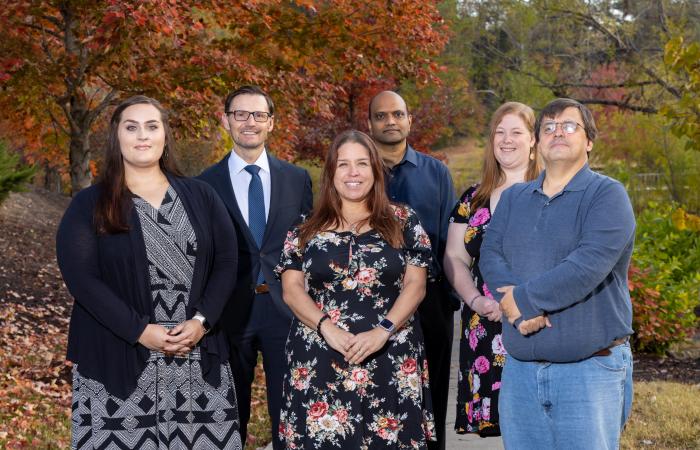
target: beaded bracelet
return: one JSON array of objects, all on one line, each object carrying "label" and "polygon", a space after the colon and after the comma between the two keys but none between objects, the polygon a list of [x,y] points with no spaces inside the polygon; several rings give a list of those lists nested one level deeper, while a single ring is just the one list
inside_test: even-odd
[{"label": "beaded bracelet", "polygon": [[325,320],[330,318],[331,317],[327,314],[324,314],[320,319],[317,325],[316,329],[318,334],[321,335],[321,325]]}]

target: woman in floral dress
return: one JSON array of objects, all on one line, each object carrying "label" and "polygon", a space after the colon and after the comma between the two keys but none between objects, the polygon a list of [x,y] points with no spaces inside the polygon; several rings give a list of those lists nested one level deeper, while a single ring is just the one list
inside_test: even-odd
[{"label": "woman in floral dress", "polygon": [[289,370],[284,379],[280,436],[288,449],[381,449],[426,448],[434,433],[422,332],[413,315],[424,295],[431,244],[414,211],[407,207],[390,204],[385,193],[382,163],[370,138],[359,131],[348,131],[338,137],[329,151],[322,176],[321,199],[313,215],[298,228],[289,231],[277,272],[281,275],[284,298],[296,316],[287,343]]},{"label": "woman in floral dress", "polygon": [[510,102],[499,107],[492,117],[488,141],[484,155],[481,183],[470,187],[462,195],[451,216],[444,262],[444,270],[455,290],[463,300],[460,348],[460,361],[455,429],[458,433],[477,433],[483,437],[500,435],[497,404],[502,370],[505,359],[505,351],[501,341],[501,315],[498,304],[493,298],[481,275],[478,264],[482,238],[503,191],[514,184],[536,178],[540,171],[534,147],[535,142],[534,131],[535,118],[532,109],[522,103]]}]

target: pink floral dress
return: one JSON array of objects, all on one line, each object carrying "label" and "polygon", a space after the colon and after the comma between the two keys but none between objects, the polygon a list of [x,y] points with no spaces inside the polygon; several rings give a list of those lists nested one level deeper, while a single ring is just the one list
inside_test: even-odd
[{"label": "pink floral dress", "polygon": [[[501,376],[506,354],[501,338],[502,327],[500,322],[493,322],[480,316],[464,304],[462,311],[460,350],[460,364],[458,380],[457,411],[455,429],[458,434],[477,433],[483,436],[496,436],[501,435],[498,420],[498,395],[500,390]],[[451,215],[450,222],[468,224],[464,239],[465,247],[472,259],[471,272],[476,288],[485,296],[493,298],[481,275],[478,265],[481,245],[484,232],[490,221],[491,217],[489,204],[472,211],[471,201],[478,185],[473,185],[461,196]]]},{"label": "pink floral dress", "polygon": [[[280,420],[280,437],[289,449],[424,449],[435,434],[422,332],[416,319],[412,318],[391,336],[386,346],[357,365],[346,363],[341,354],[330,348],[317,332],[295,319],[292,324],[286,346],[288,367],[283,386],[283,404]],[[320,232],[301,249],[298,245],[297,230],[293,229],[288,233],[280,263],[276,269],[278,275],[288,269],[304,271],[309,294],[335,325],[354,333],[371,330],[388,312],[401,291],[406,265],[428,267],[430,260],[430,242],[414,211],[406,207],[396,207],[395,212],[403,227],[404,248],[394,249],[374,229],[358,235],[347,232]]]}]

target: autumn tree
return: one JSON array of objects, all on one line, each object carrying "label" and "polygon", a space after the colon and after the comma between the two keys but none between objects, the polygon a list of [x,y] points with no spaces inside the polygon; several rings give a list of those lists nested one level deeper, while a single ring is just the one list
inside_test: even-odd
[{"label": "autumn tree", "polygon": [[475,65],[474,82],[477,89],[490,90],[500,100],[523,95],[536,106],[552,97],[573,97],[584,103],[610,106],[630,111],[658,113],[661,105],[680,100],[682,85],[664,63],[664,48],[674,29],[682,29],[687,40],[700,39],[700,4],[690,0],[599,0],[593,1],[571,0],[499,0],[487,2],[466,0],[458,3],[463,19],[472,25],[465,37],[471,42]]},{"label": "autumn tree", "polygon": [[448,38],[435,1],[373,1],[345,0],[332,2],[305,0],[282,2],[266,0],[247,2],[150,0],[146,1],[10,0],[0,12],[0,25],[5,32],[0,45],[0,122],[17,124],[14,138],[21,140],[27,158],[48,163],[67,159],[73,193],[91,183],[93,151],[90,138],[105,110],[126,96],[140,92],[158,98],[176,112],[173,123],[180,136],[213,137],[217,131],[215,113],[222,111],[221,96],[238,84],[249,83],[262,85],[278,102],[278,121],[271,148],[283,157],[294,157],[304,136],[335,121],[343,105],[347,107],[353,83],[385,78],[408,79],[424,84],[437,82],[434,59]]},{"label": "autumn tree", "polygon": [[666,104],[662,111],[671,122],[674,130],[678,136],[684,136],[688,138],[688,147],[700,151],[700,41],[689,41],[679,34],[667,42],[665,49],[665,61],[667,65],[677,76],[681,83],[681,88],[679,89],[680,97],[677,102]]}]

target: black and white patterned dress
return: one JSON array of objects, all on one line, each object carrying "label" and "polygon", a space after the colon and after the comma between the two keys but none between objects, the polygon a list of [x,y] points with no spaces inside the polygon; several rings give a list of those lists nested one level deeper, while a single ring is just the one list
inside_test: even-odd
[{"label": "black and white patterned dress", "polygon": [[[110,394],[101,382],[81,376],[79,367],[75,366],[73,372],[72,448],[171,449],[241,449],[238,413],[231,370],[228,363],[222,364],[220,386],[216,389],[203,379],[200,361],[200,350],[197,346],[187,357],[168,357],[152,350],[146,367],[140,376],[136,390],[124,401]],[[175,190],[170,185],[158,210],[141,198],[135,197],[134,202],[142,229],[145,244],[156,323],[170,329],[186,320],[186,312],[192,280],[197,247],[196,237],[185,210]]]}]

